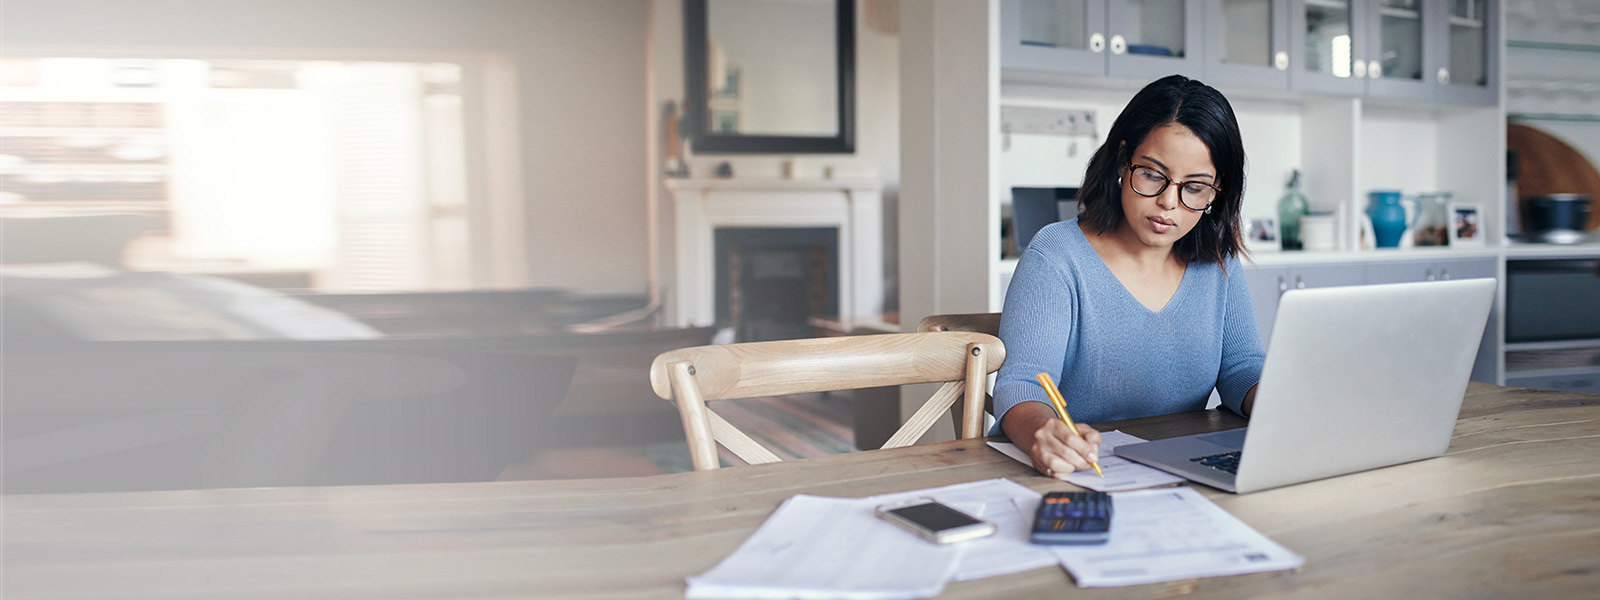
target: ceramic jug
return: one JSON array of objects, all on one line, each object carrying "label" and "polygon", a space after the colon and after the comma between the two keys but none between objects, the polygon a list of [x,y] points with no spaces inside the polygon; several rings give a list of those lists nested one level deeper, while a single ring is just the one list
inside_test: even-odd
[{"label": "ceramic jug", "polygon": [[[1367,210],[1371,221],[1376,247],[1383,248],[1399,247],[1402,239],[1410,236],[1410,229],[1416,224],[1416,216],[1419,212],[1417,196],[1406,195],[1394,190],[1382,190],[1369,192],[1370,201]],[[1409,212],[1403,203],[1411,203]]]}]

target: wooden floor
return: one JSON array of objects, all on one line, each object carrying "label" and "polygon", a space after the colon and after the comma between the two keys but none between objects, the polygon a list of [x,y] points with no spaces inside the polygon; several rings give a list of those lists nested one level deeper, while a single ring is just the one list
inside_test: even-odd
[{"label": "wooden floor", "polygon": [[[710,402],[711,409],[785,459],[829,455],[856,451],[852,427],[853,411],[849,392],[824,393]],[[633,445],[570,447],[538,452],[526,463],[507,468],[500,476],[500,480],[557,479],[639,476],[690,471],[692,466],[686,442],[681,439]],[[723,466],[744,464],[725,450],[721,451]]]}]

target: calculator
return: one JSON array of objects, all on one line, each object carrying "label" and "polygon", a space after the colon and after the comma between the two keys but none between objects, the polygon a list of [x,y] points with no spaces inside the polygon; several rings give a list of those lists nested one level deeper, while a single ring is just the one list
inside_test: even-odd
[{"label": "calculator", "polygon": [[1108,541],[1113,507],[1112,497],[1105,492],[1088,491],[1084,492],[1052,492],[1045,494],[1039,503],[1030,537],[1034,544],[1101,544]]}]

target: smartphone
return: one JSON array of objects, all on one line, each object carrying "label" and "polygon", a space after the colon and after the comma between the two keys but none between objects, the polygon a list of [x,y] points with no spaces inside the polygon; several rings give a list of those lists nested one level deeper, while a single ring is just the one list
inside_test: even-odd
[{"label": "smartphone", "polygon": [[932,542],[943,544],[984,537],[996,533],[996,526],[992,524],[928,498],[905,503],[879,506],[876,511],[880,517],[903,527]]}]

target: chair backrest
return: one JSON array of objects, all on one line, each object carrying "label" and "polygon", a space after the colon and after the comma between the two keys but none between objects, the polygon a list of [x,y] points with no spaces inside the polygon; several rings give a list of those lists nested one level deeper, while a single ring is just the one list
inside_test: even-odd
[{"label": "chair backrest", "polygon": [[[968,313],[966,314],[954,314],[932,315],[923,318],[919,323],[918,332],[946,332],[950,331],[982,333],[998,337],[1001,313]],[[993,415],[993,399],[986,394],[983,411]]]},{"label": "chair backrest", "polygon": [[720,443],[749,464],[777,462],[780,458],[707,408],[707,401],[927,383],[945,384],[883,445],[883,449],[912,445],[954,402],[957,396],[964,396],[961,438],[979,437],[982,433],[982,406],[987,375],[1000,368],[1006,353],[998,338],[986,334],[963,332],[933,333],[905,333],[711,345],[669,351],[656,357],[649,375],[655,394],[677,404],[696,471],[719,468],[716,445]]},{"label": "chair backrest", "polygon": [[956,314],[932,315],[924,318],[919,322],[918,331],[924,332],[959,331],[984,333],[998,337],[1001,313],[971,313],[969,314]]}]

